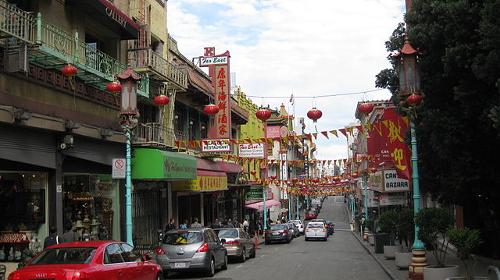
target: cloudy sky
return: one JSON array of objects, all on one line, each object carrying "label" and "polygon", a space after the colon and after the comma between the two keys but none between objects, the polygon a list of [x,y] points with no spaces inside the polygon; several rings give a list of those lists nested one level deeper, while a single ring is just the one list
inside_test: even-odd
[{"label": "cloudy sky", "polygon": [[[229,50],[231,54],[231,72],[236,73],[236,82],[242,89],[255,103],[279,107],[282,103],[293,112],[289,99],[292,93],[297,97],[310,97],[333,94],[374,90],[375,75],[382,69],[389,67],[386,57],[385,42],[399,22],[403,21],[404,0],[311,0],[307,1],[291,0],[169,0],[168,5],[168,31],[177,40],[179,49],[187,58],[202,56],[204,47],[215,47],[217,55]],[[314,106],[323,111],[323,116],[317,123],[317,131],[338,129],[355,122],[354,111],[358,101],[388,99],[390,95],[386,90],[368,93],[324,98],[295,98],[295,116],[306,118],[306,133],[315,131],[315,125],[305,117],[308,110]],[[338,159],[347,157],[346,137],[328,140],[321,135],[317,139],[318,149],[317,157],[321,159]]]}]

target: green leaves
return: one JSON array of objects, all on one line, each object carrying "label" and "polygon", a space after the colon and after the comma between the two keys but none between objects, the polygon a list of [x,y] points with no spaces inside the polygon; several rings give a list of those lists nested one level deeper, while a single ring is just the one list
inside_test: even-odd
[{"label": "green leaves", "polygon": [[471,255],[471,252],[481,244],[480,231],[476,229],[463,228],[463,229],[452,228],[448,230],[447,234],[449,243],[453,245],[457,250],[457,256],[461,259],[469,259]]},{"label": "green leaves", "polygon": [[427,249],[432,250],[438,264],[438,266],[444,266],[448,247],[448,244],[446,238],[446,234],[448,230],[454,223],[454,218],[447,209],[441,208],[424,208],[419,211],[415,218],[415,222],[419,229],[418,237],[425,245]]}]

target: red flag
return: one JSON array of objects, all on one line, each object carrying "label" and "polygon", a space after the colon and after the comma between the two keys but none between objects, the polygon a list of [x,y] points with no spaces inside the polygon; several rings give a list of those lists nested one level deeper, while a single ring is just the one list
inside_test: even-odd
[{"label": "red flag", "polygon": [[346,129],[339,129],[339,132],[340,130],[342,134],[345,134],[343,135],[347,137],[347,133]]}]

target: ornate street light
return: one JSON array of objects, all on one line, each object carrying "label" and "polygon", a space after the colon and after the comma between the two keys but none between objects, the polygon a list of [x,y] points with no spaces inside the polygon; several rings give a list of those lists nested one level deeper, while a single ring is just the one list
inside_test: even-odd
[{"label": "ornate street light", "polygon": [[[401,96],[408,96],[405,102],[410,106],[409,111],[410,124],[411,146],[412,154],[411,158],[412,166],[413,204],[415,217],[420,210],[420,197],[419,182],[418,165],[417,142],[415,127],[415,123],[416,108],[422,101],[423,97],[420,92],[420,77],[417,65],[418,51],[413,48],[409,41],[408,37],[405,37],[404,45],[397,57],[400,61],[398,72],[400,85],[399,90]],[[419,228],[415,223],[415,233],[414,242],[412,248],[413,260],[409,268],[409,279],[421,279],[423,274],[423,269],[426,265],[425,248],[424,243],[418,238]]]},{"label": "ornate street light", "polygon": [[137,87],[138,83],[142,78],[138,75],[129,67],[117,76],[122,86],[121,97],[121,108],[120,115],[121,119],[120,124],[126,135],[126,183],[125,206],[126,228],[126,242],[133,246],[132,227],[132,203],[131,194],[132,190],[131,169],[131,131],[137,126],[139,114],[137,108]]}]

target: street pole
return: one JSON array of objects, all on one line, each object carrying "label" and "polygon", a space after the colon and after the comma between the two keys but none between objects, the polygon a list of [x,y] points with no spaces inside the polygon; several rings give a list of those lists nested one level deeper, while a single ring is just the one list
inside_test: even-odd
[{"label": "street pole", "polygon": [[263,222],[264,232],[267,228],[267,218],[266,197],[266,188],[268,173],[268,167],[269,169],[268,162],[268,153],[267,132],[267,121],[263,121],[264,133],[264,139],[265,137],[264,146],[264,155],[265,171],[263,175],[264,175],[263,194],[263,218],[264,220]]},{"label": "street pole", "polygon": [[126,129],[126,187],[125,202],[126,214],[125,212],[126,220],[126,242],[131,245],[133,245],[132,228],[132,200],[131,195],[132,191],[131,168],[131,133],[129,129]]},{"label": "street pole", "polygon": [[364,203],[365,221],[368,221],[368,190],[366,182],[365,183],[366,176],[364,173],[362,176],[362,184],[364,188]]}]

